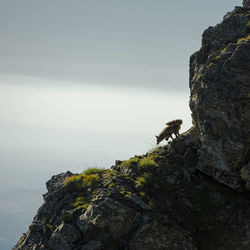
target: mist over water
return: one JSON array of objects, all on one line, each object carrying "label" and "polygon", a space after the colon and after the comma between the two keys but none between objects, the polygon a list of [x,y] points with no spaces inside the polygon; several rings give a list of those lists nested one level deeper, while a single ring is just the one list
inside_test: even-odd
[{"label": "mist over water", "polygon": [[164,127],[166,122],[173,119],[180,118],[184,121],[182,132],[191,127],[191,120],[188,105],[188,93],[163,93],[151,90],[141,90],[129,88],[92,87],[87,84],[68,83],[60,84],[43,79],[1,76],[0,93],[0,166],[1,170],[0,181],[0,218],[1,222],[0,231],[0,249],[10,249],[27,229],[43,200],[41,195],[46,192],[45,184],[53,175],[67,171],[80,174],[86,167],[102,167],[109,168],[117,160],[125,160],[137,154],[142,154],[156,146],[155,137]]}]

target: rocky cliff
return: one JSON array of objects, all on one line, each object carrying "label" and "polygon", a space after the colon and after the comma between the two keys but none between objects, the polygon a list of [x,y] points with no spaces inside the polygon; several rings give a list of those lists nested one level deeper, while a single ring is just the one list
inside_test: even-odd
[{"label": "rocky cliff", "polygon": [[249,1],[244,1],[244,7],[236,7],[235,10],[225,15],[222,22],[214,27],[210,27],[203,33],[202,42],[202,48],[190,57],[190,87],[191,91],[190,104],[194,124],[198,131],[200,139],[202,143],[201,149],[201,153],[197,167],[203,172],[210,175],[215,179],[223,183],[236,190],[244,190],[244,183],[250,189],[248,168],[249,170],[250,140],[250,75],[250,22]]},{"label": "rocky cliff", "polygon": [[250,106],[250,0],[243,0],[243,7],[237,7],[231,12],[226,14],[222,22],[214,27],[209,27],[203,34],[201,49],[190,57],[190,104],[193,120],[192,128],[167,145],[141,156],[135,156],[126,161],[118,161],[108,170],[89,169],[81,174],[64,173],[53,177],[47,183],[48,192],[44,196],[44,203],[39,209],[27,233],[24,234],[13,249],[86,250],[109,249],[152,250],[156,249],[183,250],[237,250],[250,249]]}]

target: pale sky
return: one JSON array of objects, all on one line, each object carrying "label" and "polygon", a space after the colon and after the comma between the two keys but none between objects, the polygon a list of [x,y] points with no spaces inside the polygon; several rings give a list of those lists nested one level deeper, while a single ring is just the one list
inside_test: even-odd
[{"label": "pale sky", "polygon": [[0,46],[0,74],[21,75],[94,84],[96,85],[131,86],[162,89],[166,91],[188,91],[188,65],[190,55],[200,48],[202,32],[210,25],[214,25],[222,20],[223,15],[232,10],[235,5],[241,5],[241,1],[225,0],[212,0],[208,1],[192,0],[188,1],[150,0],[44,0],[37,1],[30,0],[0,0],[0,29],[1,33]]}]

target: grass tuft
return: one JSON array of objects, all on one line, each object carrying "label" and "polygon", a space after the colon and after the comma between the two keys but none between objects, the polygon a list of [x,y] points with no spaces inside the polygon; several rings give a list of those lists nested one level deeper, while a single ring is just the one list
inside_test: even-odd
[{"label": "grass tuft", "polygon": [[139,167],[142,168],[158,167],[158,165],[153,159],[147,158],[143,158],[139,163]]},{"label": "grass tuft", "polygon": [[82,179],[82,175],[78,174],[80,175],[73,175],[65,179],[64,184],[66,186],[70,185],[74,183],[79,183],[79,185]]},{"label": "grass tuft", "polygon": [[153,185],[154,181],[154,178],[152,174],[150,173],[145,172],[144,174],[136,179],[137,184],[136,185],[137,188],[141,188],[143,189],[152,187],[150,186]]},{"label": "grass tuft", "polygon": [[140,160],[138,157],[133,157],[128,160],[123,162],[121,166],[122,168],[124,166],[128,168],[132,166],[137,164]]},{"label": "grass tuft", "polygon": [[89,204],[87,203],[89,202],[87,198],[86,200],[86,197],[82,197],[84,196],[80,197],[77,197],[74,204],[72,205],[76,208],[82,207],[86,208]]},{"label": "grass tuft", "polygon": [[83,181],[88,187],[97,185],[99,183],[100,179],[99,175],[97,174],[93,174],[85,175],[84,173],[83,177]]},{"label": "grass tuft", "polygon": [[74,175],[67,178],[66,179],[64,182],[64,184],[65,186],[74,185],[75,187],[80,189],[81,188],[96,186],[99,182],[100,180],[100,176],[97,174],[90,174],[86,175],[85,173],[81,173],[83,174]]},{"label": "grass tuft", "polygon": [[83,174],[87,175],[94,174],[101,174],[105,172],[107,170],[103,168],[91,167],[89,168],[87,168],[87,169],[83,171]]}]

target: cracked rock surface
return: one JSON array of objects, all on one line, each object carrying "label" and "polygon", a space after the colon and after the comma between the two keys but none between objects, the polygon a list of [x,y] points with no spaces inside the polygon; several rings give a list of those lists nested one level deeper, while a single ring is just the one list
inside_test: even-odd
[{"label": "cracked rock surface", "polygon": [[218,181],[234,189],[240,191],[249,188],[249,184],[245,185],[247,180],[241,178],[241,168],[249,163],[250,159],[250,63],[250,10],[249,1],[244,1],[244,7],[236,7],[233,11],[226,14],[222,22],[214,27],[210,27],[203,33],[201,49],[190,57],[190,89],[191,91],[190,104],[194,124],[198,131],[199,137],[201,141],[201,153],[197,167],[203,172],[211,176]]}]

